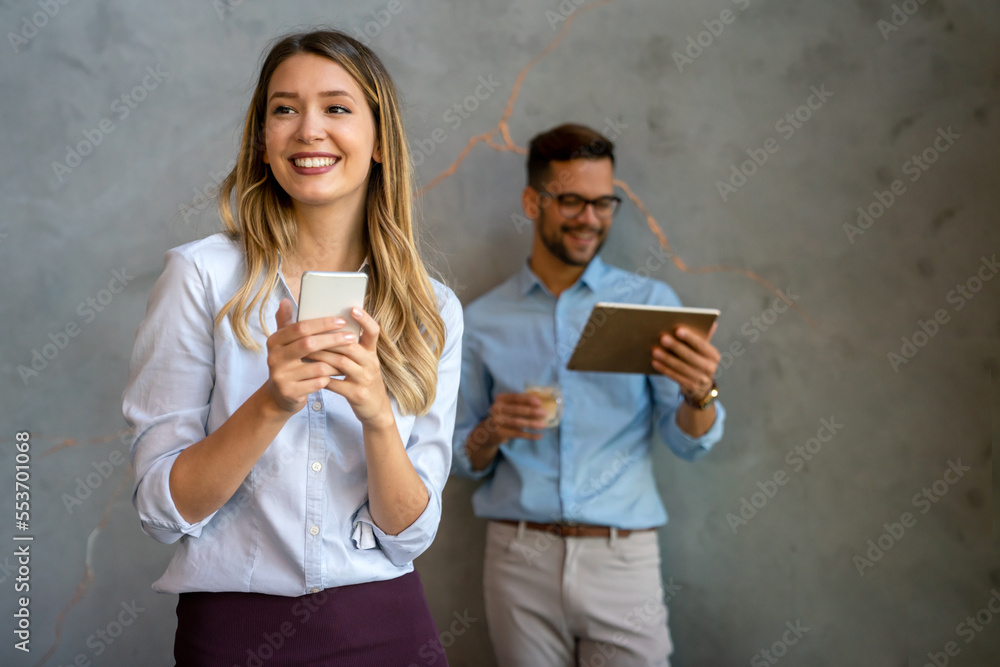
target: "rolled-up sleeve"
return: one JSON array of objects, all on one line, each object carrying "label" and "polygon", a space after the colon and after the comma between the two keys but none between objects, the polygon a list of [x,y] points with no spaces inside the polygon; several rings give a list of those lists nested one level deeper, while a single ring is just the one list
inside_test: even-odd
[{"label": "rolled-up sleeve", "polygon": [[[682,401],[677,383],[665,376],[651,375],[647,378],[651,386],[656,413],[658,431],[661,438],[674,454],[685,460],[692,461],[699,459],[708,453],[714,444],[721,440],[724,430],[725,410],[720,402],[715,402],[716,416],[711,428],[701,436],[695,437],[684,432],[677,423],[677,413]],[[651,281],[653,292],[650,302],[660,305],[680,307],[684,305],[671,287],[658,281]]]},{"label": "rolled-up sleeve", "polygon": [[463,324],[462,307],[456,296],[446,288],[439,288],[439,308],[445,327],[445,344],[438,364],[436,396],[429,411],[416,417],[406,445],[407,453],[415,470],[427,488],[428,505],[413,523],[396,535],[388,535],[373,522],[367,502],[358,510],[354,522],[355,544],[362,549],[365,545],[367,532],[359,523],[368,525],[378,545],[393,564],[401,568],[411,562],[429,547],[437,533],[442,511],[442,495],[451,465],[451,444],[455,421],[457,395],[460,377]]},{"label": "rolled-up sleeve", "polygon": [[488,416],[491,404],[492,381],[488,370],[485,365],[475,337],[467,333],[463,342],[462,367],[456,422],[453,441],[453,457],[452,472],[460,476],[475,479],[482,479],[492,474],[497,462],[496,457],[483,470],[473,470],[466,448],[466,443],[473,429]]},{"label": "rolled-up sleeve", "polygon": [[196,266],[178,251],[172,250],[166,254],[165,268],[152,290],[144,319],[140,325],[131,357],[129,381],[123,394],[123,415],[135,432],[130,455],[136,477],[133,498],[144,532],[162,543],[172,543],[184,535],[198,536],[215,513],[193,524],[185,521],[174,504],[169,487],[169,478],[174,460],[184,448],[205,438],[210,399],[214,383],[214,324],[201,274]]},{"label": "rolled-up sleeve", "polygon": [[665,377],[650,376],[650,380],[653,390],[656,405],[659,433],[665,444],[680,458],[691,461],[697,460],[708,453],[714,444],[721,440],[724,432],[725,410],[720,402],[715,402],[716,415],[713,424],[706,433],[697,437],[692,436],[683,431],[677,423],[677,414],[681,399],[677,384]]}]

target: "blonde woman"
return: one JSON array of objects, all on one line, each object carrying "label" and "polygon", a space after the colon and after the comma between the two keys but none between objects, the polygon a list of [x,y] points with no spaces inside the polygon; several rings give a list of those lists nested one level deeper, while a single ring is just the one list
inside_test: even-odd
[{"label": "blonde woman", "polygon": [[[122,411],[136,432],[131,452],[137,478],[133,498],[145,532],[163,543],[180,542],[165,574],[153,586],[158,591],[179,594],[175,658],[180,665],[284,664],[401,665],[445,660],[413,561],[433,540],[441,515],[441,493],[448,473],[461,352],[462,309],[452,291],[429,278],[416,251],[413,228],[411,170],[395,87],[377,55],[337,30],[291,34],[277,41],[266,55],[246,117],[238,160],[221,189],[219,210],[227,232],[170,250],[137,335]],[[345,322],[333,317],[295,322],[302,273],[308,271],[366,271],[369,277],[365,309],[352,312],[361,329],[360,338],[341,330]]]}]

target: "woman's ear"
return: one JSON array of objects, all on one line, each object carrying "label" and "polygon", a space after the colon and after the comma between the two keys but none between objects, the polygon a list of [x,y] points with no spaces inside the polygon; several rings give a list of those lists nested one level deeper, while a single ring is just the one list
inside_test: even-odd
[{"label": "woman's ear", "polygon": [[380,145],[378,139],[376,138],[375,144],[372,156],[372,158],[375,162],[380,163],[382,162],[382,158],[380,149]]}]

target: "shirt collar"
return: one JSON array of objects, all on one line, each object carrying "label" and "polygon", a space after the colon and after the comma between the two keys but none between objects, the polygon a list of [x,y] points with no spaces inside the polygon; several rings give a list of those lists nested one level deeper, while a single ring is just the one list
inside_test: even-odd
[{"label": "shirt collar", "polygon": [[[370,255],[366,255],[363,261],[361,266],[355,272],[363,272],[369,275],[371,274]],[[280,275],[283,259],[279,252],[278,263],[278,271]]]},{"label": "shirt collar", "polygon": [[595,256],[592,261],[588,264],[579,281],[587,286],[593,291],[597,291],[608,271],[608,267],[603,262],[599,256]]},{"label": "shirt collar", "polygon": [[[599,256],[595,256],[587,266],[576,283],[585,285],[593,291],[597,291],[608,269]],[[537,275],[530,269],[529,260],[525,260],[518,278],[519,290],[522,295],[526,295],[536,287],[548,291],[548,289]]]},{"label": "shirt collar", "polygon": [[[291,298],[291,292],[284,279],[281,269],[283,259],[279,252],[278,263],[278,276],[280,285],[284,288],[287,296]],[[361,266],[357,270],[357,272],[362,272],[371,277],[371,273],[372,267],[370,263],[370,255],[366,255]]]}]

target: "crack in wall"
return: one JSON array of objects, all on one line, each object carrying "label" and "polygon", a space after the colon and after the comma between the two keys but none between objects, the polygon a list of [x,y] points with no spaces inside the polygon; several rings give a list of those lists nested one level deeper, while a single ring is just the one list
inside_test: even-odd
[{"label": "crack in wall", "polygon": [[55,623],[53,643],[48,650],[35,665],[39,667],[47,662],[58,649],[62,636],[62,627],[70,611],[86,597],[94,580],[93,561],[93,553],[98,535],[106,528],[115,502],[121,494],[129,485],[132,475],[127,472],[107,503],[103,515],[99,523],[91,532],[88,538],[85,556],[85,568],[83,576],[77,586],[73,596],[60,612]]},{"label": "crack in wall", "polygon": [[[56,438],[59,442],[46,450],[37,458],[41,460],[51,455],[68,448],[81,446],[75,438],[66,437],[64,438]],[[110,436],[102,436],[89,439],[84,444],[88,445],[109,443],[117,440],[121,440],[127,434],[133,433],[131,429],[123,429]],[[37,435],[36,439],[46,439],[41,435]]]},{"label": "crack in wall", "polygon": [[[415,193],[419,198],[456,173],[475,146],[481,143],[498,152],[514,152],[526,156],[527,149],[516,144],[510,135],[509,122],[525,79],[538,63],[552,53],[563,39],[577,18],[587,12],[612,3],[618,0],[600,0],[579,9],[569,16],[548,46],[524,66],[518,74],[500,120],[492,130],[471,137],[454,162]],[[788,299],[774,284],[750,270],[734,266],[719,265],[690,267],[673,251],[662,227],[640,198],[625,181],[616,178],[614,182],[622,190],[644,217],[650,230],[679,271],[692,274],[720,272],[735,273],[755,282],[774,294],[797,312],[810,327],[821,333],[818,323],[796,304]],[[132,475],[126,474],[108,502],[100,522],[89,536],[85,558],[85,571],[72,597],[57,617],[52,645],[36,665],[44,665],[56,652],[62,638],[62,626],[70,611],[86,597],[94,580],[93,553],[97,538],[107,525],[114,503],[127,487]],[[74,438],[59,438],[57,443],[43,452],[38,459],[43,459],[51,455],[81,444]],[[114,434],[89,439],[85,444],[104,444],[121,438],[131,430],[123,429]],[[503,143],[497,142],[498,133]]]},{"label": "crack in wall", "polygon": [[[527,149],[516,144],[511,137],[508,124],[525,78],[535,66],[556,48],[577,18],[587,12],[618,0],[602,0],[580,8],[569,16],[548,46],[521,69],[516,79],[501,118],[496,126],[488,131],[471,137],[454,162],[424,186],[417,190],[416,196],[420,197],[456,173],[476,144],[482,143],[499,152],[515,152],[527,156]],[[614,183],[621,188],[644,216],[650,229],[674,264],[680,271],[691,274],[723,272],[741,275],[761,285],[797,312],[813,330],[822,333],[818,323],[800,307],[784,295],[774,284],[750,270],[735,266],[717,265],[690,268],[671,248],[666,235],[657,220],[625,181],[616,178]],[[496,143],[495,136],[498,132],[504,140],[502,144]]]}]

